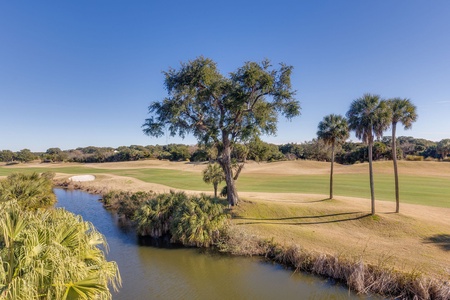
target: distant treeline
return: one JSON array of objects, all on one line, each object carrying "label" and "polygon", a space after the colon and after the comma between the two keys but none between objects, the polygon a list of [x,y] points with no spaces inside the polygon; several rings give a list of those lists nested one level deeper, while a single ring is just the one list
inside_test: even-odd
[{"label": "distant treeline", "polygon": [[[31,152],[28,148],[16,152],[5,150],[0,151],[0,161],[5,163],[28,162],[39,159],[43,162],[76,162],[87,163],[132,161],[150,159],[155,159],[175,161],[205,161],[214,160],[217,155],[217,149],[213,147],[191,146],[180,144],[171,144],[167,145],[154,145],[144,146],[134,145],[115,148],[109,147],[96,147],[92,146],[63,151],[59,148],[49,148],[45,153],[39,152]],[[274,161],[302,159],[306,160],[329,161],[331,149],[320,140],[316,139],[302,143],[291,143],[279,145],[264,142],[259,139],[255,139],[247,143],[234,146],[233,156],[236,161],[252,160],[257,161]],[[447,160],[450,153],[450,139],[445,139],[439,142],[434,142],[429,140],[410,137],[398,137],[397,158],[411,160],[433,160],[442,159]],[[343,164],[351,164],[368,161],[367,146],[361,143],[345,142],[336,153],[336,162]],[[373,160],[387,160],[392,159],[391,152],[391,137],[384,137],[373,144]]]}]

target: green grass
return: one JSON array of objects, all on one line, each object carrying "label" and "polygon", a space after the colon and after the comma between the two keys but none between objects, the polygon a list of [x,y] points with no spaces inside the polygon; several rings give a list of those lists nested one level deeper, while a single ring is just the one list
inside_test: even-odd
[{"label": "green grass", "polygon": [[[112,170],[108,169],[100,169],[79,166],[75,167],[43,168],[8,168],[0,167],[0,176],[6,176],[14,172],[22,172],[26,173],[51,171],[69,174],[96,174],[105,173],[136,178],[143,181],[161,184],[180,189],[209,191],[213,188],[203,182],[201,174],[196,173],[154,168]],[[295,193],[329,194],[329,175],[278,175],[274,176],[249,174],[243,173],[240,177],[237,183],[238,191],[256,192],[269,192],[280,193],[284,192]],[[447,178],[424,176],[401,175],[400,180],[400,186],[401,202],[441,207],[450,207],[450,180]],[[370,198],[368,174],[336,174],[335,178],[334,195]],[[375,174],[375,193],[376,199],[394,201],[394,182],[393,175]]]},{"label": "green grass", "polygon": [[[283,192],[302,193],[323,194],[327,195],[329,192],[329,175],[307,175],[266,177],[258,176],[246,176],[243,174],[238,183],[238,189],[242,191],[265,192]],[[450,180],[443,178],[439,178],[419,176],[404,175],[400,177],[400,191],[401,201],[407,203],[420,204],[441,207],[450,207]],[[369,176],[358,174],[340,174],[335,176],[334,195],[370,198]],[[376,199],[384,200],[395,201],[394,182],[393,175],[376,174],[374,178],[375,192]]]},{"label": "green grass", "polygon": [[16,167],[12,168],[4,167],[0,167],[0,176],[7,176],[12,173],[20,172],[29,174],[30,173],[37,172],[39,173],[51,171],[56,172],[70,174],[84,174],[88,173],[91,174],[106,173],[114,173],[109,171],[111,170],[106,170],[90,168],[88,167],[77,166],[75,167],[56,167],[52,168],[50,167],[42,168]]}]

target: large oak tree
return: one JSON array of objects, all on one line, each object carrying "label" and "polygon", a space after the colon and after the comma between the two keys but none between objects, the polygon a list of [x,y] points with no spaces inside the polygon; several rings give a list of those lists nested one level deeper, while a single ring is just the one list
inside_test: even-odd
[{"label": "large oak tree", "polygon": [[165,86],[168,92],[168,97],[149,106],[150,117],[146,119],[143,128],[145,134],[156,137],[163,136],[166,128],[171,136],[177,135],[184,137],[188,134],[193,134],[201,144],[214,144],[218,150],[218,161],[224,171],[227,188],[227,197],[230,205],[236,205],[239,201],[232,169],[231,152],[237,143],[244,142],[262,134],[276,134],[278,117],[280,113],[289,119],[300,114],[300,104],[294,97],[295,93],[291,86],[291,77],[292,67],[282,64],[275,70],[267,59],[261,63],[249,62],[227,76],[222,75],[218,70],[215,62],[208,58],[200,57],[195,60],[183,63],[179,69],[170,69],[165,73]]}]

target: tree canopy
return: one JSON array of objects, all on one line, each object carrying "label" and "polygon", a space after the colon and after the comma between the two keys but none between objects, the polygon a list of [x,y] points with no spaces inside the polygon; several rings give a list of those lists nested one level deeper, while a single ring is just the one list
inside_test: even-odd
[{"label": "tree canopy", "polygon": [[442,159],[445,159],[448,155],[450,152],[450,139],[443,139],[437,143],[437,145],[436,152],[440,154]]},{"label": "tree canopy", "polygon": [[177,135],[184,137],[188,134],[194,135],[201,144],[212,144],[218,148],[218,161],[224,170],[228,189],[228,200],[231,205],[235,205],[238,200],[234,182],[230,155],[235,143],[247,141],[262,134],[276,134],[278,115],[282,114],[289,119],[300,114],[300,104],[294,97],[295,93],[291,86],[291,77],[292,67],[281,63],[280,69],[274,69],[267,59],[260,63],[254,62],[248,62],[226,77],[219,72],[215,62],[208,58],[200,57],[195,60],[183,63],[179,69],[170,69],[165,73],[165,86],[168,92],[168,97],[160,101],[153,102],[149,107],[150,118],[146,119],[142,129],[146,135],[158,137],[164,135],[166,128],[171,136]]}]

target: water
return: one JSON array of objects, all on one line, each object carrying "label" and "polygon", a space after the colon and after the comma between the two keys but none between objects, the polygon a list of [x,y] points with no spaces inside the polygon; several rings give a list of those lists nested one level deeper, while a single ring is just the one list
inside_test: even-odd
[{"label": "water", "polygon": [[106,237],[110,250],[107,256],[108,260],[113,260],[117,262],[122,278],[122,287],[119,292],[113,294],[113,299],[268,299],[362,299],[339,285],[334,285],[328,280],[305,274],[294,273],[278,265],[264,262],[256,258],[234,257],[211,253],[206,253],[197,249],[175,248],[160,248],[142,245],[132,230],[118,226],[117,220],[114,215],[103,208],[98,196],[79,191],[68,191],[60,189],[54,189],[58,200],[57,207],[63,207],[76,214],[80,214],[84,220],[92,222],[97,229]]}]

